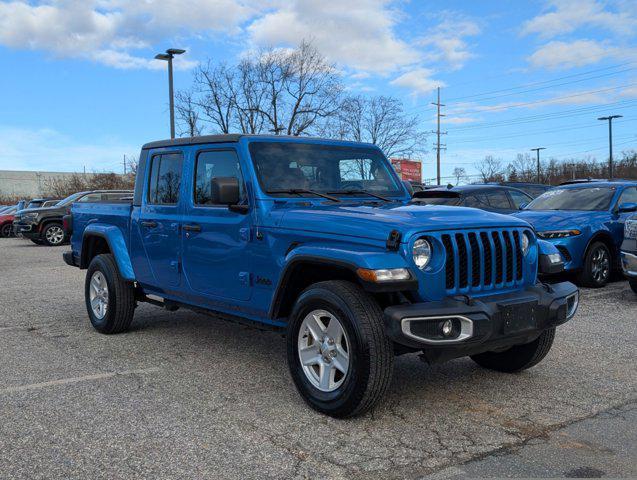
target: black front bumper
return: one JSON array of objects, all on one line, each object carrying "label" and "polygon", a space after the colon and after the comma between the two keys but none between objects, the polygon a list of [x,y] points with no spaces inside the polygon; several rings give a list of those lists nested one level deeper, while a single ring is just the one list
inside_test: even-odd
[{"label": "black front bumper", "polygon": [[13,228],[14,234],[20,234],[26,238],[35,239],[39,239],[41,235],[38,229],[36,224],[31,223],[27,223],[13,222]]},{"label": "black front bumper", "polygon": [[[412,350],[423,350],[428,361],[432,363],[493,350],[503,349],[513,345],[531,342],[547,329],[563,324],[575,314],[579,299],[579,292],[576,286],[569,282],[562,282],[551,285],[539,284],[517,292],[477,298],[463,297],[453,297],[440,301],[387,307],[385,311],[385,323],[387,335],[397,343]],[[451,320],[459,325],[451,338],[433,337],[436,326],[447,320]]]}]

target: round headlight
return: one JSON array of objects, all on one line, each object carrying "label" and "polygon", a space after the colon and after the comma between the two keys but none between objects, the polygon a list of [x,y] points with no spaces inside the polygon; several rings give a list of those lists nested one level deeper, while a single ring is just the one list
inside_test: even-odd
[{"label": "round headlight", "polygon": [[521,238],[521,247],[522,253],[525,257],[529,251],[530,241],[529,234],[526,232],[524,232]]},{"label": "round headlight", "polygon": [[412,253],[414,262],[420,269],[424,269],[430,261],[432,252],[431,245],[428,240],[421,238],[414,242],[413,249]]}]

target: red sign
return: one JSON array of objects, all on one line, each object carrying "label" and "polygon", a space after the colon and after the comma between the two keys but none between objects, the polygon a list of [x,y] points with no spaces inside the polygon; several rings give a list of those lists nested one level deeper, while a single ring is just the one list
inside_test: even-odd
[{"label": "red sign", "polygon": [[391,159],[392,164],[402,180],[404,180],[421,183],[422,179],[422,166],[421,162],[405,159]]}]

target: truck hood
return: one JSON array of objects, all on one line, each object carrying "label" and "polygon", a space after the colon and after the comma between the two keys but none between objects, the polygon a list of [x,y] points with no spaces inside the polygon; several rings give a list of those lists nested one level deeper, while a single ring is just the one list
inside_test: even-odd
[{"label": "truck hood", "polygon": [[528,226],[527,222],[508,215],[502,215],[472,208],[423,205],[388,204],[380,206],[375,206],[347,203],[339,204],[284,207],[282,214],[275,226],[284,228],[377,239],[385,241],[392,230],[398,230],[405,239],[420,232],[476,228],[511,227],[521,227]]},{"label": "truck hood", "polygon": [[536,231],[541,231],[582,228],[593,223],[603,222],[608,215],[608,212],[592,211],[582,211],[548,210],[543,211],[525,210],[517,213],[513,215],[530,223],[534,227]]}]

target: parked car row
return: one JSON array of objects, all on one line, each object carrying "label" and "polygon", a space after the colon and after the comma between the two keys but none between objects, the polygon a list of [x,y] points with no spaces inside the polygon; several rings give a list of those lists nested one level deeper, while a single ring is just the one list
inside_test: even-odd
[{"label": "parked car row", "polygon": [[64,232],[63,217],[69,213],[72,204],[76,202],[115,202],[128,199],[132,195],[132,191],[120,190],[106,190],[104,191],[96,191],[78,192],[62,200],[48,198],[34,199],[28,202],[20,202],[26,208],[20,208],[20,204],[0,212],[0,234],[4,237],[16,235],[26,238],[39,245],[57,246],[68,242],[68,235]]},{"label": "parked car row", "polygon": [[[529,222],[534,228],[538,237],[553,244],[560,253],[566,271],[575,274],[580,285],[591,287],[602,287],[608,282],[613,271],[621,271],[620,249],[624,236],[624,222],[637,211],[637,181],[633,180],[574,180],[556,187],[509,183],[497,184],[478,184],[432,188],[414,193],[412,202],[419,204],[459,206],[467,206],[504,214],[512,214]],[[526,192],[539,193],[544,186],[544,192],[534,198]]]}]

